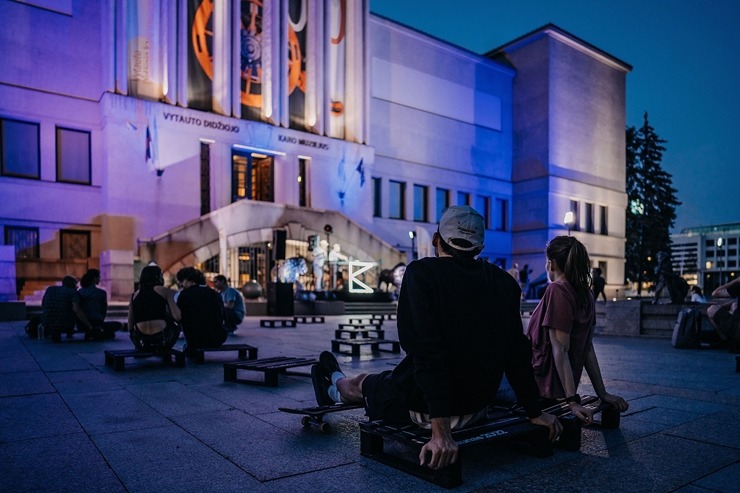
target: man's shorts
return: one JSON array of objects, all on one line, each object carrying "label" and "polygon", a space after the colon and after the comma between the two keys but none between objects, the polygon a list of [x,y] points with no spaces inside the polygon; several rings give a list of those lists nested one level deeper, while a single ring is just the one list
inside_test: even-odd
[{"label": "man's shorts", "polygon": [[407,409],[397,391],[392,379],[392,370],[387,370],[377,374],[371,374],[366,377],[362,384],[362,392],[364,397],[366,412],[370,420],[377,420],[381,419],[387,422],[397,424],[410,424],[411,420]]},{"label": "man's shorts", "polygon": [[713,320],[719,332],[723,339],[733,341],[740,341],[740,310],[736,310],[734,314],[730,313],[729,307],[723,306],[718,309],[713,316]]}]

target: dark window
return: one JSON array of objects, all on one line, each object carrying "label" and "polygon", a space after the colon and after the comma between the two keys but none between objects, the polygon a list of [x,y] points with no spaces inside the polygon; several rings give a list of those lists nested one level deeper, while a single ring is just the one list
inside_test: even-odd
[{"label": "dark window", "polygon": [[607,211],[608,211],[606,206],[599,206],[600,216],[600,231],[599,231],[601,235],[608,235],[608,216]]},{"label": "dark window", "polygon": [[495,201],[494,222],[494,229],[498,231],[508,231],[508,200],[504,199],[497,198]]},{"label": "dark window", "polygon": [[490,210],[490,197],[486,196],[476,195],[476,203],[475,208],[484,218],[485,229],[490,229],[491,225]]},{"label": "dark window", "polygon": [[89,258],[91,254],[90,243],[90,234],[88,231],[62,230],[60,233],[60,255],[62,259]]},{"label": "dark window", "polygon": [[593,204],[589,203],[585,203],[585,228],[586,232],[590,233],[594,233],[594,209]]},{"label": "dark window", "polygon": [[406,183],[390,180],[389,183],[389,217],[393,219],[405,219],[405,191]]},{"label": "dark window", "polygon": [[466,192],[457,192],[457,205],[470,205],[470,194]]},{"label": "dark window", "polygon": [[210,192],[211,188],[210,179],[210,144],[201,141],[200,148],[200,214],[204,215],[210,212],[210,207],[211,197]]},{"label": "dark window", "polygon": [[2,175],[38,179],[40,175],[39,124],[6,119],[0,119],[0,164]]},{"label": "dark window", "polygon": [[57,143],[57,181],[84,184],[91,184],[91,136],[90,132],[76,130],[57,127],[56,131]]},{"label": "dark window", "polygon": [[306,158],[299,158],[299,174],[298,178],[299,188],[299,206],[304,207],[310,207],[310,196],[308,193],[308,170],[310,166],[310,159]]},{"label": "dark window", "polygon": [[421,222],[428,222],[428,187],[419,185],[414,185],[414,221]]},{"label": "dark window", "polygon": [[378,177],[372,177],[373,189],[373,195],[374,199],[373,206],[373,217],[382,217],[382,201],[382,179]]},{"label": "dark window", "polygon": [[574,214],[573,220],[574,222],[570,229],[574,231],[579,231],[580,229],[579,205],[579,202],[575,200],[570,200],[570,211]]},{"label": "dark window", "polygon": [[450,191],[446,189],[436,188],[436,220],[437,222],[441,219],[442,213],[450,204]]},{"label": "dark window", "polygon": [[39,232],[38,228],[5,226],[5,236],[5,245],[11,245],[15,246],[16,259],[32,259],[39,258]]}]

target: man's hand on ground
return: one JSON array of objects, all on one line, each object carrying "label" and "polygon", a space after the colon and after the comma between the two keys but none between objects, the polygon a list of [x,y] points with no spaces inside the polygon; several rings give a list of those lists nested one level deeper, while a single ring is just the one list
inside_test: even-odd
[{"label": "man's hand on ground", "polygon": [[563,428],[561,424],[555,416],[550,414],[545,413],[541,413],[538,417],[529,419],[531,423],[536,425],[543,426],[547,427],[549,431],[549,439],[554,442],[558,438],[562,432]]},{"label": "man's hand on ground", "polygon": [[609,404],[619,411],[622,412],[628,410],[629,404],[620,396],[614,395],[607,393],[600,397],[600,399],[603,402]]}]

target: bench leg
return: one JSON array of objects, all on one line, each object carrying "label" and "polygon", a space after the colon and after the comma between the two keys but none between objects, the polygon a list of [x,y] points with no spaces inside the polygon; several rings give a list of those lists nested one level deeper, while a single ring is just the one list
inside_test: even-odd
[{"label": "bench leg", "polygon": [[621,419],[619,411],[615,409],[604,409],[601,413],[601,426],[608,429],[615,429],[619,428]]},{"label": "bench leg", "polygon": [[360,356],[361,352],[361,346],[359,345],[352,345],[352,356]]},{"label": "bench leg", "polygon": [[332,341],[331,346],[331,351],[334,352],[339,352],[339,343],[335,341]]},{"label": "bench leg", "polygon": [[125,367],[124,357],[120,356],[115,356],[113,365],[114,371],[123,371]]},{"label": "bench leg", "polygon": [[360,450],[363,455],[372,456],[376,454],[383,454],[383,439],[381,436],[369,433],[361,429],[360,436],[361,441],[360,444]]},{"label": "bench leg", "polygon": [[274,371],[265,371],[264,374],[265,374],[264,379],[265,386],[272,387],[277,387],[278,385],[278,372]]},{"label": "bench leg", "polygon": [[105,356],[105,366],[112,367],[114,362],[114,358],[110,355],[106,353]]},{"label": "bench leg", "polygon": [[571,414],[558,419],[563,426],[563,430],[558,443],[559,447],[567,451],[576,451],[580,450],[581,444],[581,421]]},{"label": "bench leg", "polygon": [[[179,351],[178,352],[174,352],[172,353],[174,357],[174,365],[177,367],[184,367],[185,365],[185,354]],[[203,354],[201,351],[201,359],[202,357],[203,358],[202,354]],[[200,362],[202,362],[202,359],[201,360]]]},{"label": "bench leg", "polygon": [[236,381],[237,372],[236,368],[230,367],[224,367],[224,381]]}]

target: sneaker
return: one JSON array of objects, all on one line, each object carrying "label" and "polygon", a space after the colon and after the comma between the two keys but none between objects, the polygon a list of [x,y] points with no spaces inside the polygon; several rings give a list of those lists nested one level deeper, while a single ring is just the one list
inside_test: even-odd
[{"label": "sneaker", "polygon": [[328,395],[328,390],[331,384],[330,378],[325,373],[321,367],[321,363],[317,364],[313,364],[311,368],[311,375],[316,399],[318,406],[326,406],[336,404]]},{"label": "sneaker", "polygon": [[323,351],[319,357],[319,364],[322,370],[326,375],[329,380],[331,386],[331,377],[334,372],[338,372],[342,373],[338,362],[335,357],[331,352],[327,351]]}]

